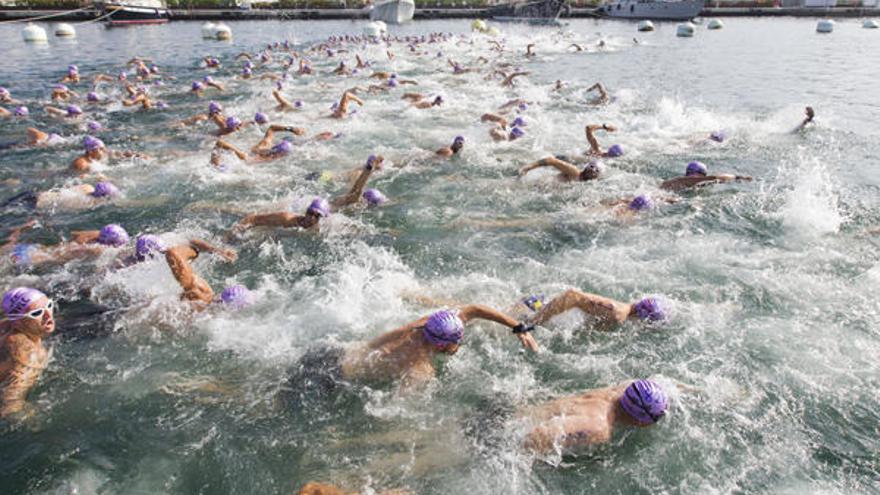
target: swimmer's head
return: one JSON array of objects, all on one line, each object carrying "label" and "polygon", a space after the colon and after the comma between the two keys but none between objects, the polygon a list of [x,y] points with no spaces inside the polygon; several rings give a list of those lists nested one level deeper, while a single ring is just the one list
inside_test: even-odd
[{"label": "swimmer's head", "polygon": [[441,105],[444,101],[442,97],[443,96],[437,95],[439,96],[436,96],[432,103],[432,105]]},{"label": "swimmer's head", "polygon": [[267,115],[261,112],[256,112],[254,119],[256,123],[261,125],[270,123]]},{"label": "swimmer's head", "polygon": [[[37,334],[47,334],[53,332],[55,328],[54,311],[54,303],[42,292],[33,288],[19,287],[8,290],[3,296],[2,307],[8,321],[12,322],[15,328],[23,332]],[[46,302],[39,306],[34,306],[41,301]],[[41,308],[43,312],[38,312]]]},{"label": "swimmer's head", "polygon": [[666,394],[656,382],[642,379],[634,381],[627,387],[622,396],[619,403],[622,409],[639,425],[646,426],[654,424],[664,416],[668,407],[668,399]]},{"label": "swimmer's head", "polygon": [[69,89],[66,85],[62,84],[56,84],[52,87],[56,90],[60,91],[65,92],[69,91]]},{"label": "swimmer's head", "polygon": [[545,296],[542,294],[538,295],[532,295],[526,298],[522,301],[529,309],[535,312],[539,311],[544,305],[545,300]]},{"label": "swimmer's head", "polygon": [[636,314],[640,319],[653,322],[666,320],[668,317],[668,311],[666,302],[662,299],[658,297],[650,296],[652,297],[646,297],[635,304],[633,308]]},{"label": "swimmer's head", "polygon": [[220,295],[220,299],[223,304],[234,309],[240,309],[252,304],[254,300],[254,296],[248,288],[240,284],[236,284],[225,288]]},{"label": "swimmer's head", "polygon": [[244,67],[242,71],[242,76],[248,77],[252,75],[252,69],[248,67]]},{"label": "swimmer's head", "polygon": [[87,123],[87,128],[90,130],[88,131],[97,132],[103,129],[103,127],[99,122],[95,121],[91,121]]},{"label": "swimmer's head", "polygon": [[365,163],[364,168],[368,170],[372,170],[376,165],[381,165],[384,159],[383,157],[371,154],[368,157]]},{"label": "swimmer's head", "polygon": [[223,111],[223,110],[222,106],[218,103],[214,101],[210,101],[208,107],[208,111],[209,115],[212,115],[217,114]]},{"label": "swimmer's head", "polygon": [[583,169],[580,174],[580,180],[584,181],[591,180],[595,180],[599,178],[602,173],[604,169],[604,165],[601,161],[595,160],[591,160]]},{"label": "swimmer's head", "polygon": [[304,106],[304,102],[301,100],[298,100],[294,101],[294,107],[297,108],[303,108]]},{"label": "swimmer's head", "polygon": [[123,71],[124,72],[120,72],[117,77],[119,79],[117,80],[123,81],[127,79],[127,74]]},{"label": "swimmer's head", "polygon": [[166,109],[170,106],[165,102],[160,102],[155,106],[160,109]]},{"label": "swimmer's head", "polygon": [[526,103],[519,103],[517,107],[519,111],[524,111],[528,109],[528,104]]},{"label": "swimmer's head", "polygon": [[29,114],[29,109],[25,106],[19,106],[15,108],[13,112],[14,116],[21,117],[27,117]]},{"label": "swimmer's head", "polygon": [[451,146],[451,149],[456,153],[463,148],[464,142],[465,142],[465,138],[464,137],[459,135],[455,137]]},{"label": "swimmer's head", "polygon": [[239,128],[242,124],[242,123],[239,119],[234,116],[230,116],[226,118],[225,124],[227,129],[232,130]]},{"label": "swimmer's head", "polygon": [[83,139],[83,146],[86,152],[92,152],[105,148],[104,142],[99,139],[91,136],[85,136]]},{"label": "swimmer's head", "polygon": [[653,206],[653,202],[649,196],[643,194],[635,197],[628,205],[628,209],[635,211],[641,211],[650,210]]},{"label": "swimmer's head", "polygon": [[155,235],[149,234],[137,236],[135,248],[135,256],[138,261],[143,261],[167,250],[167,248],[161,238]]},{"label": "swimmer's head", "polygon": [[0,98],[9,98],[11,95],[8,89],[4,87],[0,87]]},{"label": "swimmer's head", "polygon": [[702,163],[698,161],[693,161],[687,164],[685,176],[707,176],[707,167]]},{"label": "swimmer's head", "polygon": [[72,105],[67,106],[66,110],[68,116],[73,117],[81,115],[83,112],[81,108],[79,106],[70,104]]},{"label": "swimmer's head", "polygon": [[310,204],[306,211],[307,214],[318,217],[326,217],[330,215],[330,209],[329,205],[325,199],[321,198],[315,198]]},{"label": "swimmer's head", "polygon": [[204,86],[201,82],[197,81],[193,81],[191,85],[191,91],[196,92],[204,90]]},{"label": "swimmer's head", "polygon": [[71,75],[78,75],[78,67],[74,64],[72,64],[68,66],[68,74]]},{"label": "swimmer's head", "polygon": [[622,146],[618,144],[615,144],[610,147],[609,148],[607,152],[607,156],[612,157],[618,157],[623,155],[624,153]]},{"label": "swimmer's head", "polygon": [[284,140],[270,148],[272,153],[278,155],[284,155],[288,154],[293,151],[293,145],[290,141]]},{"label": "swimmer's head", "polygon": [[719,143],[723,142],[726,138],[726,134],[725,134],[724,130],[717,130],[711,132],[709,137],[712,140]]},{"label": "swimmer's head", "polygon": [[396,79],[394,78],[390,78],[387,82],[387,86],[390,87],[397,87],[398,85],[398,83]]},{"label": "swimmer's head", "polygon": [[160,70],[158,66],[154,65],[152,65],[149,70],[151,72],[149,73],[158,74]]},{"label": "swimmer's head", "polygon": [[521,128],[517,127],[513,127],[510,132],[509,137],[510,140],[514,140],[519,138],[525,135],[525,133]]},{"label": "swimmer's head", "polygon": [[523,127],[527,125],[525,120],[521,117],[516,117],[511,124],[512,126],[517,127]]},{"label": "swimmer's head", "polygon": [[87,93],[87,101],[90,102],[97,102],[99,101],[99,97],[97,93],[93,91],[91,91]]},{"label": "swimmer's head", "polygon": [[94,189],[90,196],[97,198],[104,198],[117,196],[119,193],[119,189],[114,185],[110,182],[105,181],[103,182],[99,182],[95,184]]},{"label": "swimmer's head", "polygon": [[40,291],[32,288],[23,287],[19,287],[8,290],[3,296],[2,305],[3,310],[6,315],[8,320],[14,321],[25,317],[24,313],[33,302],[46,297],[46,295]]},{"label": "swimmer's head", "polygon": [[210,84],[214,82],[213,78],[209,75],[205,75],[202,80],[205,84]]},{"label": "swimmer's head", "polygon": [[387,201],[387,197],[380,191],[377,189],[372,188],[366,189],[363,193],[363,197],[366,202],[371,206],[379,206]]},{"label": "swimmer's head", "polygon": [[129,241],[129,236],[125,229],[117,224],[108,224],[99,231],[99,235],[97,242],[102,245],[117,247],[124,245]]},{"label": "swimmer's head", "polygon": [[423,328],[423,335],[427,342],[436,348],[445,350],[449,349],[453,353],[456,351],[463,338],[464,324],[458,316],[456,312],[449,310],[442,310],[434,313],[429,316]]},{"label": "swimmer's head", "polygon": [[247,60],[243,65],[244,68],[247,69],[253,69],[254,65],[253,64],[250,60]]}]

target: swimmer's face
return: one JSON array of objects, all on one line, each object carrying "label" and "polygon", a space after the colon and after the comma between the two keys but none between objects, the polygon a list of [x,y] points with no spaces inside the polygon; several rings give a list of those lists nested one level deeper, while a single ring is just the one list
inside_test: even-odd
[{"label": "swimmer's face", "polygon": [[55,328],[54,310],[47,310],[49,299],[43,296],[30,304],[23,313],[26,314],[40,309],[44,310],[41,316],[36,319],[28,317],[24,317],[15,321],[14,326],[20,331],[28,334],[41,336],[49,334],[53,332]]},{"label": "swimmer's face", "polygon": [[463,142],[461,141],[456,141],[451,145],[450,149],[454,152],[452,153],[458,153],[463,147]]},{"label": "swimmer's face", "polygon": [[460,347],[460,344],[449,343],[441,346],[437,346],[438,351],[451,356],[452,355],[456,354]]}]

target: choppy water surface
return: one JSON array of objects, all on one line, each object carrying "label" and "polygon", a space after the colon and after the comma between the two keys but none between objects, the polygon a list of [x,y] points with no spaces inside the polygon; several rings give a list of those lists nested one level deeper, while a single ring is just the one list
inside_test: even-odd
[{"label": "choppy water surface", "polygon": [[[286,38],[301,46],[335,33],[359,33],[362,24],[349,22],[235,22],[233,43],[202,41],[197,23],[115,30],[83,25],[76,41],[25,47],[15,26],[0,26],[4,49],[0,83],[32,106],[33,124],[71,137],[72,144],[43,149],[0,151],[0,175],[24,182],[0,187],[5,198],[26,188],[47,189],[69,181],[60,174],[77,153],[85,129],[53,122],[36,109],[70,62],[84,73],[115,72],[133,55],[149,57],[177,79],[150,91],[171,108],[145,114],[112,105],[90,114],[109,129],[100,134],[112,149],[138,149],[157,157],[150,162],[119,162],[102,171],[125,189],[127,204],[84,212],[49,214],[28,238],[50,241],[69,231],[118,222],[130,231],[218,239],[246,211],[304,207],[313,196],[339,194],[346,181],[310,182],[308,173],[353,170],[371,153],[382,153],[397,165],[375,175],[372,183],[394,200],[385,208],[333,216],[318,236],[256,231],[237,245],[241,257],[233,266],[202,256],[195,267],[216,289],[236,281],[258,292],[260,303],[239,313],[212,311],[193,316],[176,300],[179,290],[162,260],[111,273],[81,262],[48,272],[20,273],[5,265],[2,286],[34,285],[64,299],[52,364],[30,396],[38,409],[33,419],[0,432],[0,481],[6,493],[289,493],[309,479],[327,480],[365,491],[404,486],[418,493],[876,493],[880,475],[878,364],[880,357],[877,238],[862,233],[880,222],[877,112],[880,38],[856,21],[842,20],[832,35],[816,35],[813,20],[730,19],[725,29],[679,40],[671,23],[643,36],[631,23],[575,21],[563,29],[502,26],[507,60],[534,73],[509,90],[478,75],[451,76],[446,55],[469,65],[478,55],[495,56],[482,34],[471,45],[452,42],[429,48],[445,55],[413,57],[399,47],[390,63],[379,46],[364,50],[375,66],[419,81],[418,91],[443,95],[448,104],[428,111],[411,109],[394,93],[370,96],[355,117],[341,122],[322,118],[344,89],[365,82],[363,76],[293,78],[284,94],[306,101],[306,110],[282,116],[271,112],[271,81],[238,82],[235,54]],[[631,324],[611,333],[591,332],[575,314],[561,318],[535,334],[544,348],[536,357],[521,353],[516,341],[488,323],[470,327],[463,350],[446,362],[433,386],[422,395],[401,399],[385,388],[360,388],[331,407],[289,412],[273,400],[288,367],[315,343],[362,341],[434,310],[412,301],[411,293],[507,308],[524,293],[556,294],[570,286],[629,301],[646,294],[663,294],[674,302],[675,318],[660,329]],[[620,434],[613,443],[582,455],[533,462],[511,443],[490,455],[474,452],[459,431],[467,415],[500,395],[523,405],[635,377],[654,377],[674,395],[671,413],[657,427]],[[182,133],[167,124],[203,110],[207,100],[188,95],[189,82],[205,74],[198,61],[208,53],[222,58],[226,68],[214,74],[231,89],[216,99],[243,120],[262,109],[275,121],[343,133],[336,141],[300,145],[287,159],[252,167],[237,163],[222,173],[207,165],[213,140],[202,126]],[[602,144],[621,143],[627,151],[599,182],[558,185],[545,174],[517,181],[516,169],[550,153],[574,154],[585,149],[583,125],[608,122],[620,128]],[[706,162],[713,171],[752,175],[756,181],[685,194],[680,202],[626,223],[595,207],[600,200],[653,192],[694,158]],[[517,96],[535,102],[525,112],[527,137],[511,143],[493,143],[478,116]],[[470,38],[468,21],[419,22],[392,30],[395,35],[450,31]],[[115,320],[73,325],[89,301],[120,308]],[[463,157],[437,163],[427,156],[458,133],[468,138]],[[616,100],[609,106],[588,107],[583,88],[602,80]],[[817,125],[802,135],[790,135],[807,103],[817,108]],[[0,120],[0,141],[21,137],[24,123]],[[721,127],[731,139],[721,145],[694,144],[698,138]],[[232,138],[243,147],[257,142],[260,130],[252,128]],[[25,220],[25,211],[5,211],[3,228]],[[314,59],[318,72],[327,73],[340,59]],[[560,96],[549,89],[557,78],[571,84]],[[539,55],[528,61],[521,55],[530,41]],[[573,41],[590,47],[590,54],[568,51]],[[691,384],[697,392],[678,392],[675,383]]]}]

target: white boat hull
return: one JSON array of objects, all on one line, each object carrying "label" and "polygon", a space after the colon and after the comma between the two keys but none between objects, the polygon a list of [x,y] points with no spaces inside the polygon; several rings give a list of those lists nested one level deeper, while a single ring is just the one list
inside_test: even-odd
[{"label": "white boat hull", "polygon": [[370,12],[370,20],[375,21],[382,21],[389,24],[401,24],[411,21],[414,15],[415,7],[413,0],[391,0],[375,4]]},{"label": "white boat hull", "polygon": [[612,2],[601,7],[598,12],[603,15],[616,18],[643,19],[687,20],[698,16],[704,7],[706,0],[656,1],[620,0]]}]

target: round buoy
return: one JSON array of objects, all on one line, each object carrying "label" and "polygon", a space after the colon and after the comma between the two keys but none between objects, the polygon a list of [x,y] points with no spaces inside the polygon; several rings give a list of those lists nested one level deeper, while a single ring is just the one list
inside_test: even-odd
[{"label": "round buoy", "polygon": [[863,28],[870,29],[877,29],[880,25],[875,21],[871,19],[870,19],[863,21]]},{"label": "round buoy", "polygon": [[216,29],[217,25],[212,22],[207,22],[202,25],[201,30],[202,37],[208,39],[212,39],[216,37]]},{"label": "round buoy", "polygon": [[676,35],[679,37],[693,37],[695,32],[696,27],[692,22],[683,23],[678,25],[676,31]]},{"label": "round buoy", "polygon": [[374,24],[376,24],[380,30],[382,34],[387,34],[387,29],[388,31],[387,24],[383,21],[374,21]]},{"label": "round buoy", "polygon": [[502,33],[500,31],[497,27],[493,26],[489,26],[486,31],[486,34],[493,37],[498,36]]},{"label": "round buoy", "polygon": [[370,22],[364,26],[363,30],[363,34],[367,36],[374,37],[380,37],[382,33],[381,27],[374,22]]},{"label": "round buoy", "polygon": [[655,30],[655,27],[653,23],[649,20],[643,20],[641,21],[640,21],[637,28],[639,32],[650,32]]},{"label": "round buoy", "polygon": [[56,26],[55,31],[55,35],[58,37],[70,37],[68,38],[76,37],[76,32],[73,26],[69,24],[65,23],[61,23]]},{"label": "round buoy", "polygon": [[215,35],[216,39],[221,40],[227,40],[231,39],[232,35],[231,29],[226,24],[220,23],[215,26]]},{"label": "round buoy", "polygon": [[31,23],[27,23],[29,24],[22,30],[22,34],[24,41],[29,42],[47,42],[48,38],[45,29]]},{"label": "round buoy", "polygon": [[485,32],[487,29],[487,25],[484,20],[479,19],[472,21],[471,27],[473,31]]},{"label": "round buoy", "polygon": [[713,30],[722,29],[724,26],[723,22],[719,19],[711,19],[707,26],[708,30]]},{"label": "round buoy", "polygon": [[819,33],[832,33],[834,26],[834,21],[829,19],[819,20],[816,30]]}]

